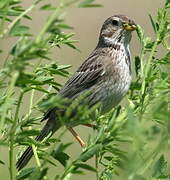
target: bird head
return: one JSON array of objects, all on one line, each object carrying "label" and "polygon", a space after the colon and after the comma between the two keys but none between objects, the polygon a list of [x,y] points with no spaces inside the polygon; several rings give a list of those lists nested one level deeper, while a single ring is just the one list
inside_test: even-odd
[{"label": "bird head", "polygon": [[110,17],[109,17],[104,23],[101,29],[99,41],[102,41],[102,43],[110,45],[117,43],[122,43],[129,44],[129,43],[131,39],[131,32],[135,30],[136,30],[137,27],[134,21],[128,18],[127,16],[123,15],[115,15]]}]

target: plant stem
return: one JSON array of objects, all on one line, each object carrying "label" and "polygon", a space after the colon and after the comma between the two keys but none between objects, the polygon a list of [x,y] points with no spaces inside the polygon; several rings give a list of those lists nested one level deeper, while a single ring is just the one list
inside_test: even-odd
[{"label": "plant stem", "polygon": [[33,100],[35,91],[34,88],[31,92],[30,103],[29,107],[28,116],[30,116],[32,110],[33,102]]},{"label": "plant stem", "polygon": [[44,35],[47,31],[56,18],[60,15],[61,15],[62,10],[67,7],[71,5],[71,4],[76,2],[78,0],[73,0],[65,3],[61,0],[59,5],[58,8],[57,6],[55,10],[49,18],[47,22],[42,29],[38,35],[35,41],[36,44],[37,42],[37,44],[41,42],[41,40],[44,36]]},{"label": "plant stem", "polygon": [[0,34],[2,32],[4,27],[6,15],[7,15],[9,4],[10,0],[6,0],[6,4],[4,8],[3,9],[4,13],[5,12],[2,18],[0,25]]},{"label": "plant stem", "polygon": [[96,154],[95,157],[95,161],[96,173],[96,180],[100,179],[99,178],[98,167],[98,154]]},{"label": "plant stem", "polygon": [[56,8],[56,9],[53,13],[49,18],[47,22],[42,29],[38,35],[35,41],[35,43],[38,43],[36,44],[40,43],[41,40],[48,29],[55,19],[60,13],[61,11],[61,7],[60,6]]},{"label": "plant stem", "polygon": [[36,149],[37,149],[35,145],[33,143],[32,145],[33,153],[38,167],[39,167],[40,169],[41,165]]},{"label": "plant stem", "polygon": [[[40,161],[38,157],[37,150],[36,152],[36,147],[33,143],[32,145],[33,153],[37,164],[39,168],[40,167],[41,167]],[[31,93],[30,104],[29,108],[28,117],[29,117],[32,111],[33,103],[34,96],[35,92],[34,88]]]},{"label": "plant stem", "polygon": [[15,179],[14,168],[15,170],[14,159],[13,153],[14,149],[14,137],[15,137],[14,135],[16,130],[17,120],[19,112],[20,106],[22,101],[23,95],[25,93],[21,92],[18,100],[18,104],[17,105],[15,114],[14,119],[10,132],[10,139],[9,154],[9,165],[10,175],[10,179],[13,180]]},{"label": "plant stem", "polygon": [[[143,103],[145,99],[146,91],[146,83],[148,76],[148,74],[151,68],[151,62],[155,53],[160,40],[160,36],[163,25],[165,20],[163,19],[165,18],[161,18],[159,26],[159,31],[156,32],[156,39],[154,43],[151,51],[148,58],[146,63],[143,69],[144,69],[144,72],[142,74],[143,82],[142,80],[141,93],[142,108],[143,110]],[[142,55],[142,60],[143,58],[143,56],[145,51],[143,51],[141,57]],[[162,9],[165,11],[163,12],[161,13],[166,13],[166,9]]]},{"label": "plant stem", "polygon": [[143,80],[141,89],[142,95],[145,94],[146,84],[146,79],[148,76],[149,71],[151,66],[151,62],[157,48],[157,42],[156,40],[153,46],[148,59],[146,64],[145,65],[145,69],[144,67],[145,70],[143,74],[144,76],[144,80]]},{"label": "plant stem", "polygon": [[18,101],[18,105],[17,105],[15,114],[14,121],[16,122],[19,112],[20,107],[24,93],[23,90],[20,94]]},{"label": "plant stem", "polygon": [[13,155],[14,147],[14,139],[12,135],[10,139],[9,152],[9,164],[10,178],[11,180],[15,180],[14,167],[14,162],[13,157],[14,159]]},{"label": "plant stem", "polygon": [[17,15],[16,19],[13,20],[5,30],[4,28],[4,31],[0,34],[0,38],[2,38],[6,35],[8,31],[10,31],[19,20],[29,12],[37,5],[35,3],[33,4],[18,16]]},{"label": "plant stem", "polygon": [[7,112],[8,109],[11,104],[8,102],[10,102],[10,98],[13,92],[13,89],[15,85],[15,83],[19,75],[19,72],[15,72],[12,79],[8,90],[7,91],[5,101],[3,105],[3,110],[0,123],[0,132],[3,128],[5,119]]}]

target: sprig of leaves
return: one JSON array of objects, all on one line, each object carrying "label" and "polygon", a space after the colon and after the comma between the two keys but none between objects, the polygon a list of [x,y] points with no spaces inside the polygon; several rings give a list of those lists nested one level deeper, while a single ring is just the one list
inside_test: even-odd
[{"label": "sprig of leaves", "polygon": [[[89,123],[89,119],[92,119],[91,113],[95,114],[96,128],[93,136],[89,136],[86,148],[79,154],[75,158],[71,158],[71,153],[68,149],[73,143],[64,143],[61,139],[65,131],[61,132],[57,139],[51,138],[47,138],[41,143],[37,142],[32,138],[39,133],[39,129],[32,129],[32,126],[38,125],[41,117],[36,115],[37,111],[45,111],[52,107],[56,107],[63,108],[69,100],[57,97],[56,93],[62,85],[55,80],[55,77],[67,77],[69,65],[59,65],[50,55],[53,48],[63,47],[65,45],[77,50],[79,49],[75,46],[76,41],[72,39],[75,33],[62,32],[67,29],[72,30],[71,26],[65,23],[61,14],[67,8],[74,3],[78,4],[78,7],[101,7],[94,0],[78,1],[71,1],[61,0],[57,7],[47,2],[40,0],[35,1],[31,6],[26,9],[23,8],[20,0],[0,1],[0,38],[13,37],[17,38],[15,44],[9,49],[8,56],[0,73],[0,89],[1,93],[0,102],[0,123],[1,135],[0,146],[9,146],[9,165],[10,179],[29,179],[34,180],[47,178],[49,175],[49,169],[53,168],[57,169],[59,164],[64,168],[62,172],[58,173],[55,172],[55,180],[71,179],[72,175],[82,174],[88,170],[92,173],[96,173],[96,178],[101,180],[106,179],[125,179],[129,180],[146,179],[156,180],[160,179],[164,180],[170,178],[167,168],[169,161],[165,153],[169,151],[169,137],[170,127],[169,123],[170,111],[169,109],[170,95],[169,91],[170,87],[169,64],[170,66],[169,39],[170,25],[169,16],[170,1],[166,0],[165,5],[158,10],[157,17],[149,16],[153,30],[155,34],[154,38],[148,37],[142,28],[139,25],[137,31],[139,39],[141,43],[141,53],[135,58],[136,78],[132,84],[128,97],[128,106],[118,107],[111,112],[105,115],[99,116],[96,107],[89,109],[85,102],[86,96],[81,97],[67,107],[66,117],[61,117],[61,121],[65,124],[72,124]],[[43,162],[37,167],[25,168],[17,176],[15,169],[14,150],[22,145],[26,146],[30,145],[37,147],[36,156]],[[34,8],[51,12],[51,14],[37,36],[31,34],[30,27],[24,25],[22,19],[28,19],[30,22],[32,18],[29,13]],[[25,97],[29,97],[29,103],[28,112],[22,113],[22,106]],[[96,156],[95,168],[87,161]],[[161,55],[157,53],[160,47],[164,47],[164,51]],[[0,166],[7,166],[8,163],[0,160]],[[69,118],[76,108],[77,113],[73,118]],[[40,92],[42,96],[39,98],[35,97]]]}]

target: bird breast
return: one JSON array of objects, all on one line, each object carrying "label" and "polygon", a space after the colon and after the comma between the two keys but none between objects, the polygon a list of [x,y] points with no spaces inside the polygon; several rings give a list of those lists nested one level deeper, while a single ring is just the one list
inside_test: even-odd
[{"label": "bird breast", "polygon": [[118,104],[126,94],[129,89],[131,81],[131,60],[129,51],[128,47],[127,49],[123,48],[122,49],[120,48],[118,53],[117,54],[117,50],[113,50],[110,55],[110,60],[113,62],[107,64],[111,64],[106,67],[106,70],[105,79],[101,86],[100,90],[99,95],[102,100],[102,110],[101,108],[102,113],[106,113]]}]

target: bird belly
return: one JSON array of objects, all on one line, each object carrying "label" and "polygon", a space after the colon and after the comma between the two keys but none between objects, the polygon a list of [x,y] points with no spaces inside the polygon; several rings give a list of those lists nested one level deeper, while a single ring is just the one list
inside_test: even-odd
[{"label": "bird belly", "polygon": [[122,77],[121,81],[114,82],[110,80],[108,84],[108,82],[103,84],[103,88],[100,91],[100,95],[102,100],[101,105],[102,103],[101,109],[101,113],[103,114],[109,111],[114,107],[119,104],[119,103],[126,94],[129,89],[130,84],[131,80],[131,77],[129,76],[127,76],[123,78]]}]

